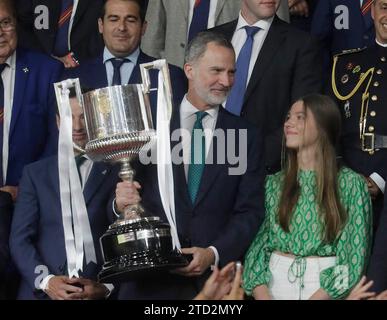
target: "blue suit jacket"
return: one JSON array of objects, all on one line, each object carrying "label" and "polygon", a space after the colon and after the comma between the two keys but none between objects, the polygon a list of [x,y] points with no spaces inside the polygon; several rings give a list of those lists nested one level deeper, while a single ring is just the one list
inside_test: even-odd
[{"label": "blue suit jacket", "polygon": [[[41,273],[35,273],[35,268],[40,265],[47,266],[49,274],[62,275],[67,274],[65,246],[59,192],[59,182],[57,160],[56,155],[27,166],[23,173],[11,228],[10,247],[12,257],[22,277],[18,298],[25,299],[48,298],[40,291],[35,289],[34,281]],[[108,200],[118,181],[118,168],[109,166],[103,163],[95,163],[89,176],[84,189],[84,195],[87,208],[97,256],[97,265],[90,263],[84,270],[82,274],[83,277],[95,280],[103,262],[99,244],[99,238],[107,229],[112,217],[107,214]]]},{"label": "blue suit jacket", "polygon": [[10,194],[6,192],[0,191],[0,300],[7,299],[7,290],[6,285],[7,277],[9,277],[10,260],[9,247],[9,242],[10,228],[12,216],[13,206],[13,202]]},{"label": "blue suit jacket", "polygon": [[[74,69],[66,69],[62,76],[63,79],[74,78],[79,78],[81,86],[88,89],[96,89],[106,87],[108,86],[108,81],[106,72],[106,68],[103,62],[103,54],[100,54],[98,57],[83,63],[78,67]],[[187,80],[183,71],[179,68],[169,64],[170,75],[173,94],[173,102],[178,105],[187,91]],[[135,84],[142,83],[139,65],[143,63],[149,63],[157,59],[150,57],[141,51],[136,65],[127,84]],[[151,92],[150,99],[152,110],[152,115],[154,123],[156,118],[157,92]],[[151,70],[150,74],[152,87],[157,87],[158,81],[157,74],[157,70]]]},{"label": "blue suit jacket", "polygon": [[[349,0],[319,0],[315,9],[311,29],[311,34],[320,38],[324,45],[324,70],[330,70],[333,55],[341,52],[344,50],[367,47],[375,43],[375,33],[373,21],[370,11],[365,15],[362,15],[359,1]],[[339,29],[335,27],[335,23],[336,19],[341,20],[339,16],[342,15],[342,10],[337,11],[340,13],[335,13],[336,8],[340,9],[340,6],[345,6],[348,10],[348,29]]]},{"label": "blue suit jacket", "polygon": [[57,141],[58,133],[55,116],[56,114],[56,108],[53,85],[59,78],[61,73],[62,67],[58,62],[44,55],[18,48],[16,52],[16,70],[11,121],[9,137],[9,154],[6,185],[18,185],[22,172],[24,166],[41,158],[55,154],[57,149]]},{"label": "blue suit jacket", "polygon": [[[242,129],[247,129],[247,156],[241,160],[247,162],[247,171],[242,175],[229,175],[228,170],[231,166],[226,159],[226,164],[217,164],[217,155],[215,151],[213,164],[206,164],[195,204],[191,203],[188,191],[183,164],[173,166],[177,230],[182,247],[201,247],[206,248],[212,245],[218,249],[221,267],[231,261],[242,259],[247,249],[255,236],[264,217],[264,170],[262,144],[261,136],[255,128],[244,119],[233,115],[220,107],[216,127],[218,129],[235,129],[237,133]],[[120,285],[119,299],[192,299],[201,288],[208,275],[206,272],[202,277],[190,278],[169,274],[161,275],[155,279],[130,282]],[[142,184],[142,203],[149,212],[159,216],[167,222],[161,203],[158,186],[156,165],[144,166],[138,165],[136,179]],[[178,110],[173,116],[171,124],[171,131],[180,128],[180,116]],[[226,152],[233,147],[232,142],[227,141],[219,141],[219,148],[224,147]],[[214,146],[213,150],[217,150],[217,139],[213,139]],[[172,149],[177,147],[178,142],[171,142]],[[234,147],[238,150],[239,142],[238,138]]]}]

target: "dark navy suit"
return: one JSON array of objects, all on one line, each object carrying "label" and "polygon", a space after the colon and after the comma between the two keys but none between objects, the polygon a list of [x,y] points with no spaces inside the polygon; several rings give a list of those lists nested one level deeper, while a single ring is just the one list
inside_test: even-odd
[{"label": "dark navy suit", "polygon": [[[74,69],[67,69],[62,76],[63,79],[74,78],[79,78],[81,86],[90,89],[94,89],[106,87],[108,86],[108,82],[105,65],[103,62],[103,54],[101,54],[97,57],[85,62],[80,66]],[[176,105],[182,100],[187,90],[187,80],[183,71],[179,68],[170,64],[169,66],[173,95],[173,99]],[[133,70],[128,84],[133,84],[142,83],[139,65],[143,63],[147,63],[156,60],[156,59],[149,56],[140,51],[137,63]],[[156,92],[151,92],[150,97],[152,109],[152,115],[155,124],[155,113],[157,102],[157,96]],[[150,74],[152,87],[157,87],[158,79],[156,70],[151,70]]]},{"label": "dark navy suit", "polygon": [[[247,155],[240,161],[247,161],[247,171],[242,175],[229,175],[228,170],[231,166],[226,159],[226,164],[217,164],[217,156],[215,151],[213,164],[206,164],[201,180],[196,202],[192,204],[189,196],[184,168],[184,164],[173,164],[176,213],[176,220],[179,239],[182,247],[199,247],[206,248],[212,245],[218,249],[221,267],[231,261],[241,259],[255,235],[264,217],[263,196],[264,171],[261,136],[254,127],[245,120],[231,114],[220,107],[216,125],[216,129],[235,129],[238,137],[239,129],[247,129]],[[201,277],[192,278],[169,274],[160,274],[156,279],[145,279],[134,282],[128,282],[120,286],[119,299],[192,299],[201,288],[209,273],[205,272]],[[157,178],[156,165],[144,166],[138,165],[136,179],[142,184],[142,203],[149,211],[160,216],[163,220],[167,221],[160,200]],[[180,113],[176,110],[172,118],[171,131],[180,128]],[[227,151],[231,144],[229,139],[221,143]],[[171,149],[175,148],[180,143],[171,141]],[[217,139],[213,139],[214,149],[217,150]],[[240,145],[237,138],[236,143],[236,151]]]},{"label": "dark navy suit", "polygon": [[0,191],[0,300],[6,298],[6,288],[5,284],[7,275],[7,269],[9,266],[10,259],[8,242],[9,244],[9,239],[11,220],[12,216],[13,202],[10,194],[5,192]]},{"label": "dark navy suit", "polygon": [[[35,273],[35,268],[40,265],[48,266],[48,273],[55,275],[63,275],[67,273],[65,247],[60,202],[57,157],[51,157],[26,166],[19,188],[19,193],[15,208],[11,229],[10,246],[11,254],[21,274],[22,278],[18,296],[19,299],[25,299],[48,298],[43,292],[35,289],[34,282],[39,273]],[[84,270],[82,274],[83,277],[95,280],[102,264],[102,260],[99,242],[99,238],[107,229],[113,218],[107,213],[108,200],[118,181],[118,171],[116,167],[112,167],[102,163],[94,163],[84,189],[84,194],[97,256],[97,265],[90,263]]]},{"label": "dark navy suit", "polygon": [[[387,290],[387,206],[385,205],[382,212],[379,224],[374,240],[374,245],[368,270],[367,276],[369,280],[373,280],[374,284],[371,290],[378,292],[382,291]],[[384,203],[387,204],[387,194],[385,191],[384,198]]]},{"label": "dark navy suit", "polygon": [[9,154],[6,185],[17,185],[21,176],[23,168],[26,164],[36,161],[43,157],[55,154],[57,149],[57,140],[58,132],[55,119],[56,109],[53,85],[59,78],[62,68],[61,64],[54,60],[41,54],[21,49],[17,49],[16,54],[16,69],[11,122],[9,136]]}]

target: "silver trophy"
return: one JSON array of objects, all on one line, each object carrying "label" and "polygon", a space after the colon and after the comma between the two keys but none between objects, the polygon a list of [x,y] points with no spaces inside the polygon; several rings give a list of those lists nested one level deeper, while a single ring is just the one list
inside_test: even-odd
[{"label": "silver trophy", "polygon": [[[125,181],[133,181],[134,171],[131,166],[131,161],[137,157],[141,151],[150,146],[157,136],[153,126],[149,97],[150,89],[150,81],[149,70],[154,68],[154,62],[140,65],[143,84],[135,84],[107,87],[85,93],[80,101],[83,106],[88,138],[84,152],[94,161],[107,161],[113,163],[120,163],[121,167],[119,177]],[[99,281],[106,282],[126,281],[144,275],[148,276],[151,272],[186,266],[188,262],[184,256],[177,250],[173,248],[170,225],[145,210],[141,204],[128,206],[125,210],[100,239],[104,265],[98,276]],[[168,66],[164,59],[161,71],[165,80],[164,84],[167,94],[167,105],[169,117],[172,111],[172,96]],[[75,81],[76,92],[80,92],[79,82]]]}]

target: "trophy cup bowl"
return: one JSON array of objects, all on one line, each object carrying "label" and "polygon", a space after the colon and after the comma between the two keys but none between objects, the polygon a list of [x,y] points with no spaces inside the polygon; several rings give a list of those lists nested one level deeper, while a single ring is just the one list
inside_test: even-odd
[{"label": "trophy cup bowl", "polygon": [[[84,112],[89,141],[86,145],[86,153],[94,161],[105,161],[122,164],[119,175],[122,180],[133,181],[134,172],[129,163],[137,157],[142,149],[152,144],[156,137],[156,133],[153,127],[149,98],[144,86],[139,84],[108,87],[91,91],[83,95]],[[100,238],[100,242],[104,263],[103,267],[97,278],[102,282],[120,282],[154,274],[161,270],[166,270],[186,266],[188,263],[186,259],[178,250],[174,249],[169,224],[161,221],[159,217],[146,212],[141,204],[128,206],[115,223],[111,224],[105,234]]]}]

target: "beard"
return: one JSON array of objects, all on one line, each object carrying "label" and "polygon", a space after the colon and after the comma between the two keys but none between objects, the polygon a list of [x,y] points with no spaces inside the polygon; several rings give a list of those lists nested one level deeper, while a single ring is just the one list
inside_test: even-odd
[{"label": "beard", "polygon": [[194,85],[195,90],[198,96],[210,106],[217,106],[225,102],[230,91],[230,88],[225,88],[224,91],[224,95],[216,95],[212,93],[210,89],[206,88],[205,89],[202,85],[195,82]]}]

